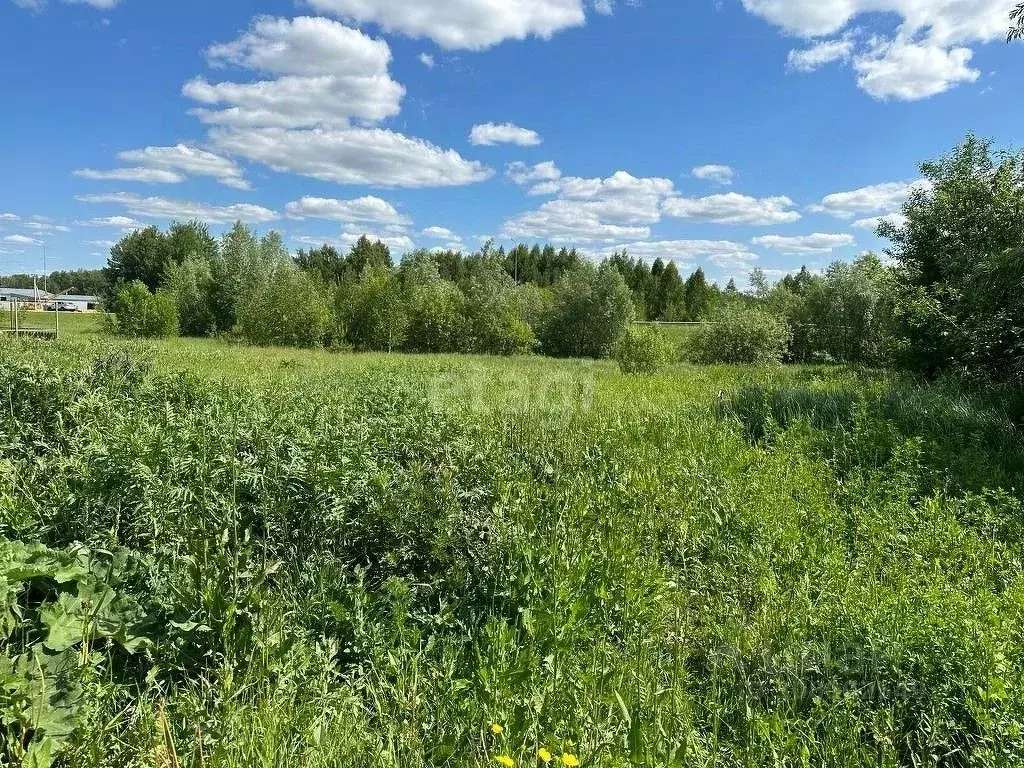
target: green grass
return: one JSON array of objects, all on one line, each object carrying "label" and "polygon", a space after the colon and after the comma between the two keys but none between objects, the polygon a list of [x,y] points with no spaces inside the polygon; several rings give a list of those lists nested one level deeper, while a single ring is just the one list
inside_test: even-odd
[{"label": "green grass", "polygon": [[497,755],[534,767],[539,748],[576,755],[584,766],[1014,766],[1024,756],[1024,551],[1022,399],[1012,391],[970,390],[952,381],[926,385],[895,374],[835,367],[759,368],[678,366],[653,376],[626,377],[612,363],[446,356],[362,355],[239,347],[216,341],[116,342],[84,331],[58,343],[0,343],[0,600],[7,600],[0,635],[0,764],[20,765],[27,750],[53,753],[56,766],[352,766],[493,766]]},{"label": "green grass", "polygon": [[[99,335],[102,331],[104,315],[97,313],[61,313],[59,320],[60,334],[72,337]],[[54,330],[57,326],[56,314],[52,312],[31,311],[23,310],[19,312],[19,324],[21,328]],[[11,327],[11,318],[12,312],[8,310],[0,310],[0,329],[6,330]]]}]

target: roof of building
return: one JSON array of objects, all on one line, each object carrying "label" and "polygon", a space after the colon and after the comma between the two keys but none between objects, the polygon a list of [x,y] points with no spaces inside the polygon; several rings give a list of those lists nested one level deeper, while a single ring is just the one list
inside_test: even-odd
[{"label": "roof of building", "polygon": [[52,300],[53,295],[41,289],[34,289],[12,288],[0,287],[0,296],[9,297],[32,301],[43,301]]},{"label": "roof of building", "polygon": [[92,295],[84,295],[66,294],[55,297],[57,299],[61,301],[67,301],[83,303],[100,303],[100,297]]}]

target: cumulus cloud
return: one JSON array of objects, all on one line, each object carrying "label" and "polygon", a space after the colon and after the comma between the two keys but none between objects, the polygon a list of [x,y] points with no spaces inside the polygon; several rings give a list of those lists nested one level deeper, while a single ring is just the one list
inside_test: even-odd
[{"label": "cumulus cloud", "polygon": [[520,161],[516,161],[506,166],[506,176],[519,186],[543,182],[557,181],[562,177],[562,173],[553,161],[542,162],[532,166]]},{"label": "cumulus cloud", "polygon": [[853,52],[854,44],[853,40],[849,38],[821,41],[807,48],[791,50],[787,60],[788,68],[800,72],[812,72],[829,63],[848,60]]},{"label": "cumulus cloud", "polygon": [[309,4],[318,11],[354,21],[360,24],[375,23],[387,31],[400,33],[410,37],[432,39],[444,48],[482,50],[509,39],[521,40],[533,35],[547,40],[557,32],[584,24],[586,18],[582,0],[518,0],[511,2],[496,0],[308,0]]},{"label": "cumulus cloud", "polygon": [[0,213],[0,221],[18,221],[21,219],[18,215],[11,213]]},{"label": "cumulus cloud", "polygon": [[790,54],[790,67],[809,72],[830,61],[850,60],[856,72],[858,85],[866,92],[877,99],[917,100],[941,93],[959,84],[976,80],[980,73],[968,66],[973,54],[971,45],[1001,39],[1006,33],[1008,8],[1004,0],[813,0],[741,0],[747,10],[758,15],[789,33],[807,38],[816,38],[833,35],[845,29],[861,14],[872,13],[889,14],[886,18],[899,20],[888,32],[868,37],[853,30],[843,40],[827,40]]},{"label": "cumulus cloud", "polygon": [[175,184],[185,181],[185,177],[180,174],[166,170],[140,167],[106,170],[82,169],[74,171],[74,175],[78,177],[93,180],[109,180],[133,182],[152,184]]},{"label": "cumulus cloud", "polygon": [[46,233],[66,233],[72,231],[67,226],[55,224],[48,220],[45,220],[37,216],[37,220],[26,222],[22,225],[24,228],[32,231]]},{"label": "cumulus cloud", "polygon": [[258,17],[248,31],[232,42],[215,45],[207,49],[207,58],[214,67],[231,65],[271,75],[274,79],[243,83],[231,82],[212,83],[202,77],[194,78],[183,86],[183,95],[207,106],[194,111],[203,122],[220,125],[302,127],[318,125],[346,125],[351,118],[374,122],[397,115],[406,89],[392,79],[388,71],[392,53],[386,42],[372,38],[331,19],[304,17],[289,19]]},{"label": "cumulus cloud", "polygon": [[4,236],[3,242],[15,245],[42,245],[43,241],[38,239],[19,234]]},{"label": "cumulus cloud", "polygon": [[558,243],[593,242],[613,242],[624,239],[641,239],[649,237],[650,229],[646,226],[628,226],[602,221],[596,210],[569,200],[555,200],[543,204],[538,210],[524,213],[510,219],[504,224],[503,233],[505,237],[542,239]]},{"label": "cumulus cloud", "polygon": [[518,126],[512,123],[497,124],[491,123],[474,125],[468,138],[471,144],[481,146],[492,146],[498,144],[512,144],[525,147],[539,145],[542,141],[540,135],[535,131]]},{"label": "cumulus cloud", "polygon": [[732,168],[727,165],[715,164],[709,164],[696,167],[692,171],[693,177],[724,185],[732,185],[735,174]]},{"label": "cumulus cloud", "polygon": [[435,59],[433,55],[425,53],[421,53],[418,58],[418,59],[423,65],[429,69],[433,69],[436,65]]},{"label": "cumulus cloud", "polygon": [[493,171],[477,161],[468,161],[453,150],[444,150],[424,140],[382,129],[357,128],[293,130],[268,127],[250,129],[216,130],[211,135],[212,142],[223,151],[261,163],[279,172],[293,173],[339,184],[358,184],[388,187],[437,187],[461,185],[483,181],[493,176]]},{"label": "cumulus cloud", "polygon": [[421,234],[434,239],[446,239],[450,240],[458,237],[454,232],[447,228],[438,226],[432,226],[423,230]]},{"label": "cumulus cloud", "polygon": [[753,238],[751,242],[755,245],[775,250],[787,255],[799,255],[829,253],[839,248],[855,245],[855,238],[848,234],[836,234],[814,233],[809,235],[791,236],[768,235]]},{"label": "cumulus cloud", "polygon": [[898,227],[902,227],[907,221],[906,217],[900,213],[891,213],[884,215],[859,219],[851,224],[852,228],[865,229],[875,231],[884,222],[890,223]]},{"label": "cumulus cloud", "polygon": [[[625,239],[643,239],[650,236],[650,225],[661,221],[663,201],[675,191],[672,181],[664,178],[642,178],[620,171],[607,178],[562,177],[542,183],[560,198],[544,204],[537,210],[521,214],[505,222],[504,234],[509,237],[545,238],[560,242],[612,242]],[[519,175],[536,175],[537,170],[517,167],[513,172]],[[548,168],[550,175],[554,175],[554,168]]]},{"label": "cumulus cloud", "polygon": [[800,220],[801,214],[792,208],[796,205],[790,198],[783,196],[756,198],[736,193],[729,193],[697,198],[672,197],[665,201],[663,208],[665,214],[671,217],[691,221],[723,224],[746,225],[766,225],[790,223]]},{"label": "cumulus cloud", "polygon": [[76,197],[80,202],[116,204],[123,205],[129,214],[148,218],[185,220],[194,218],[213,223],[229,224],[239,220],[249,223],[264,223],[281,218],[276,212],[259,205],[240,203],[224,206],[196,202],[172,200],[160,197],[143,197],[129,193],[111,193],[113,194],[85,195]]},{"label": "cumulus cloud", "polygon": [[974,55],[971,49],[964,47],[946,48],[932,43],[914,43],[898,40],[881,44],[855,60],[854,67],[858,75],[858,85],[869,94],[881,100],[892,99],[908,101],[918,100],[941,93],[960,83],[975,82],[980,76],[980,72],[967,66]]},{"label": "cumulus cloud", "polygon": [[350,200],[340,200],[306,196],[297,201],[287,203],[285,210],[289,218],[300,219],[314,218],[349,223],[363,222],[399,226],[411,225],[412,220],[400,213],[388,202],[378,197],[366,196]]},{"label": "cumulus cloud", "polygon": [[80,169],[74,172],[75,176],[95,180],[110,180],[158,184],[174,184],[184,182],[188,176],[209,176],[232,188],[246,190],[252,188],[244,178],[243,171],[231,160],[193,146],[180,144],[167,147],[147,147],[143,149],[122,152],[117,156],[124,162],[137,164],[136,166],[109,170]]},{"label": "cumulus cloud", "polygon": [[905,203],[916,190],[927,190],[930,185],[925,179],[911,182],[891,182],[872,185],[853,190],[828,195],[819,203],[812,206],[811,211],[830,214],[838,218],[851,219],[857,216],[897,210]]}]

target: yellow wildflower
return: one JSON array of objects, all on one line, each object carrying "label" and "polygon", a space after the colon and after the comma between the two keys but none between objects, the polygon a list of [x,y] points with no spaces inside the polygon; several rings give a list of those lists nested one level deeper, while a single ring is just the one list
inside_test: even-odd
[{"label": "yellow wildflower", "polygon": [[542,747],[538,752],[538,756],[539,760],[546,764],[550,763],[553,758],[551,753],[547,749]]},{"label": "yellow wildflower", "polygon": [[570,753],[563,753],[561,760],[564,766],[568,768],[577,768],[580,766],[580,762],[576,756]]},{"label": "yellow wildflower", "polygon": [[515,764],[514,760],[510,757],[506,755],[500,755],[495,757],[494,756],[494,761],[504,768],[514,768]]},{"label": "yellow wildflower", "polygon": [[497,723],[493,723],[490,727],[490,731],[495,735],[499,735],[503,734],[504,730],[503,726]]}]

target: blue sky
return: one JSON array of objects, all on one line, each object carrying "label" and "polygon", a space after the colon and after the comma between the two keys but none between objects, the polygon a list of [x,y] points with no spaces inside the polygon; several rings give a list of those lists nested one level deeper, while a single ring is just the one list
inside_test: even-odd
[{"label": "blue sky", "polygon": [[1007,148],[1021,145],[1024,108],[1019,98],[1024,46],[1004,44],[1010,0],[311,0],[243,3],[178,0],[172,5],[141,0],[0,0],[0,100],[0,273],[41,271],[44,243],[50,269],[102,266],[110,244],[134,226],[200,217],[218,233],[239,217],[260,230],[280,230],[293,250],[323,240],[344,246],[363,233],[383,237],[398,254],[415,247],[477,247],[482,239],[570,244],[597,258],[620,247],[645,258],[672,258],[685,270],[701,264],[714,279],[744,278],[757,265],[773,276],[806,263],[816,268],[882,245],[872,233],[876,217],[894,215],[917,179],[918,162],[944,152],[972,130]]}]

